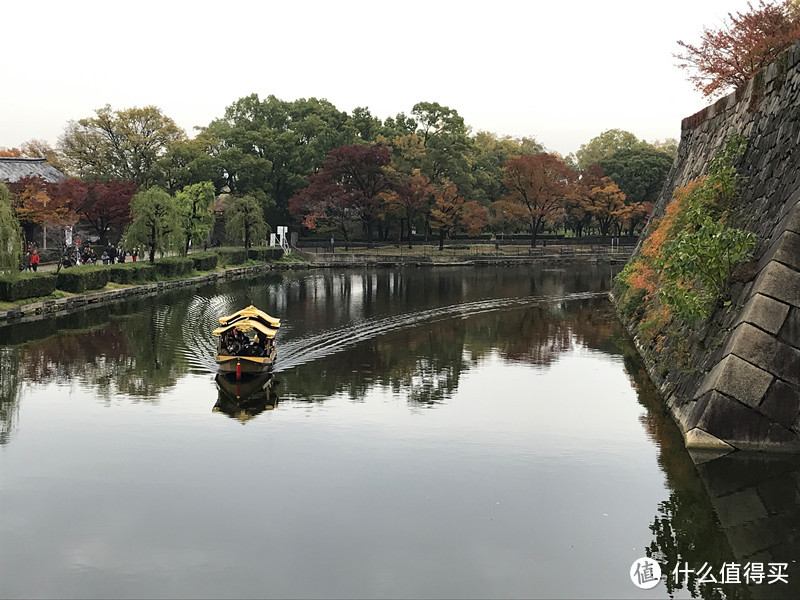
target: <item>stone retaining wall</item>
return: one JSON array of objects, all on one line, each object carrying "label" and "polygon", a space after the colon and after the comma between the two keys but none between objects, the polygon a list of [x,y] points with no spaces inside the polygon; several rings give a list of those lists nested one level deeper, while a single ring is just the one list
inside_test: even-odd
[{"label": "stone retaining wall", "polygon": [[81,309],[92,304],[114,302],[141,296],[147,296],[182,287],[200,285],[214,281],[250,277],[264,271],[275,270],[292,270],[316,268],[372,268],[466,266],[504,266],[524,264],[563,264],[586,263],[624,264],[629,256],[629,252],[621,251],[614,254],[603,253],[598,255],[588,253],[566,256],[553,255],[517,257],[488,256],[468,261],[452,261],[446,262],[434,261],[429,257],[390,256],[357,260],[350,256],[345,260],[328,260],[303,263],[267,263],[260,265],[228,269],[190,278],[144,284],[115,290],[106,290],[57,299],[34,302],[0,312],[0,324],[24,322]]},{"label": "stone retaining wall", "polygon": [[91,305],[120,301],[137,297],[148,296],[183,287],[200,285],[219,280],[230,280],[253,276],[261,272],[271,270],[302,268],[308,266],[303,263],[266,263],[260,265],[227,269],[191,278],[149,283],[113,290],[107,290],[26,304],[0,312],[0,324],[24,322],[84,308]]},{"label": "stone retaining wall", "polygon": [[654,211],[654,218],[662,215],[675,190],[706,172],[710,161],[731,133],[743,133],[749,140],[739,171],[746,178],[741,190],[741,201],[746,213],[738,225],[757,234],[759,240],[751,272],[733,285],[730,306],[720,308],[707,320],[682,328],[679,335],[657,348],[636,342],[649,370],[685,436],[687,446],[724,449],[800,450],[800,99],[800,41],[751,82],[746,89],[728,96],[683,121],[678,155]]}]

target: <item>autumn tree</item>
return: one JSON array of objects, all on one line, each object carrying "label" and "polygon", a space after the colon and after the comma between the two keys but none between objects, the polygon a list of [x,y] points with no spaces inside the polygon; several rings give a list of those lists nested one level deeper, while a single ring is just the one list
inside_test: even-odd
[{"label": "autumn tree", "polygon": [[235,197],[227,207],[225,213],[225,227],[228,240],[238,240],[242,242],[245,248],[250,248],[253,240],[264,240],[270,232],[270,228],[264,221],[262,207],[253,196]]},{"label": "autumn tree", "polygon": [[545,151],[544,147],[533,137],[514,138],[510,136],[501,137],[487,131],[479,131],[473,138],[473,153],[471,163],[471,172],[475,183],[471,197],[487,207],[491,203],[499,201],[506,193],[503,183],[502,169],[506,161],[512,156],[525,155],[534,155]]},{"label": "autumn tree", "polygon": [[459,194],[457,186],[453,183],[446,180],[433,188],[434,203],[431,212],[430,224],[432,228],[439,232],[439,251],[443,250],[445,238],[454,230],[462,229],[469,235],[478,235],[486,224],[488,220],[488,212],[475,201],[467,201]]},{"label": "autumn tree", "polygon": [[535,248],[538,232],[546,222],[552,220],[561,208],[570,183],[576,175],[554,154],[540,153],[533,156],[518,156],[508,159],[503,168],[503,181],[508,191],[505,199],[524,208],[526,213],[526,219],[531,235],[531,246]]},{"label": "autumn tree", "polygon": [[35,226],[39,226],[46,230],[47,226],[71,226],[79,220],[70,197],[59,193],[60,184],[51,184],[39,177],[26,177],[8,185],[12,195],[12,201],[15,211],[24,231],[26,240],[32,240]]},{"label": "autumn tree", "polygon": [[162,189],[154,187],[137,193],[130,202],[130,208],[132,220],[125,233],[125,242],[128,247],[143,246],[148,248],[149,263],[154,264],[156,250],[163,253],[180,247],[182,240],[182,233],[180,213],[175,199]]},{"label": "autumn tree", "polygon": [[162,182],[163,176],[159,162],[175,143],[186,138],[185,132],[155,106],[137,107],[115,111],[107,105],[95,111],[96,116],[70,122],[58,142],[58,148],[64,158],[64,164],[70,173],[85,179],[110,180],[132,180],[139,186],[146,187]]},{"label": "autumn tree", "polygon": [[387,168],[391,159],[391,149],[384,146],[353,146],[337,147],[329,152],[320,171],[309,179],[309,185],[289,201],[293,216],[302,220],[308,226],[322,222],[329,221],[337,215],[348,215],[361,221],[366,232],[368,242],[372,242],[373,226],[383,207],[383,193],[389,190],[390,180]]},{"label": "autumn tree", "polygon": [[108,244],[109,233],[113,229],[120,231],[130,222],[131,214],[131,201],[137,190],[135,183],[131,181],[112,180],[108,181],[92,181],[84,182],[78,179],[70,178],[59,183],[58,195],[63,197],[68,198],[74,210],[95,229],[99,237],[99,243],[103,245]]},{"label": "autumn tree", "polygon": [[189,185],[175,195],[177,206],[181,216],[184,242],[181,254],[186,255],[189,249],[190,243],[201,244],[207,240],[214,223],[213,203],[215,199],[214,186],[212,182],[208,181],[200,183]]},{"label": "autumn tree", "polygon": [[401,231],[403,222],[407,224],[407,233],[408,247],[412,248],[412,228],[414,223],[427,206],[431,195],[430,181],[416,169],[409,175],[395,173],[393,189],[388,191],[384,197],[389,208],[401,216]]},{"label": "autumn tree", "polygon": [[596,221],[603,237],[607,236],[611,230],[612,225],[621,223],[627,215],[625,201],[625,195],[610,177],[601,177],[599,184],[591,188],[589,195],[589,203],[586,210]]},{"label": "autumn tree", "polygon": [[306,228],[317,231],[339,231],[346,242],[350,240],[350,225],[353,219],[352,212],[347,196],[339,186],[328,178],[319,174],[309,177],[309,185],[301,190],[290,199],[289,204],[290,214]]},{"label": "autumn tree", "polygon": [[605,176],[601,165],[594,164],[583,171],[579,171],[572,184],[567,188],[561,213],[561,221],[564,227],[574,232],[576,236],[580,237],[589,230],[594,217],[592,207],[592,190],[601,185],[602,180]]},{"label": "autumn tree", "polygon": [[741,88],[759,71],[765,68],[784,50],[800,39],[800,13],[795,0],[771,1],[759,0],[757,6],[748,1],[748,11],[728,13],[726,22],[718,29],[704,28],[699,45],[678,41],[681,51],[674,56],[681,61],[679,67],[687,71],[689,80],[706,96],[722,95],[732,88]]},{"label": "autumn tree", "polygon": [[4,183],[0,183],[0,271],[10,271],[15,274],[20,262],[22,247],[22,237],[19,222],[12,209],[10,192]]},{"label": "autumn tree", "polygon": [[527,211],[525,207],[520,204],[505,199],[501,199],[491,204],[489,208],[489,224],[492,230],[496,234],[507,235],[525,227],[528,219]]}]

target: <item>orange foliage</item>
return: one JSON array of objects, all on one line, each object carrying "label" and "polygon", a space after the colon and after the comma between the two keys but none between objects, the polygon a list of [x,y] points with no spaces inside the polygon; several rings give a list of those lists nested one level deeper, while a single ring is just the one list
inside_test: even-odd
[{"label": "orange foliage", "polygon": [[746,84],[756,73],[767,66],[784,50],[796,42],[800,36],[800,13],[795,0],[760,0],[755,7],[748,1],[748,12],[729,13],[727,22],[719,29],[704,29],[700,44],[696,46],[682,41],[677,42],[684,52],[674,56],[682,61],[679,67],[689,71],[689,79],[706,97],[721,94],[731,87],[739,88]]},{"label": "orange foliage", "polygon": [[640,261],[634,264],[630,273],[626,281],[629,286],[635,290],[639,291],[643,290],[647,292],[646,297],[648,298],[658,290],[658,273],[650,266]]},{"label": "orange foliage", "polygon": [[[687,198],[705,183],[705,178],[701,177],[674,191],[674,200],[667,206],[663,217],[653,222],[652,232],[642,245],[641,255],[642,259],[634,263],[630,273],[626,279],[626,283],[633,289],[637,291],[645,291],[647,300],[657,292],[661,284],[661,277],[659,273],[652,265],[661,254],[664,246],[673,234],[673,229],[677,222],[682,210],[687,206]],[[667,314],[662,314],[659,318],[667,318],[671,312],[667,307],[661,307],[662,312],[667,310]]]},{"label": "orange foliage", "polygon": [[26,177],[8,186],[12,192],[13,204],[17,215],[21,222],[35,223],[42,226],[53,225],[74,225],[78,220],[78,216],[71,204],[70,198],[59,193],[59,187],[53,184],[49,184],[39,177]]}]

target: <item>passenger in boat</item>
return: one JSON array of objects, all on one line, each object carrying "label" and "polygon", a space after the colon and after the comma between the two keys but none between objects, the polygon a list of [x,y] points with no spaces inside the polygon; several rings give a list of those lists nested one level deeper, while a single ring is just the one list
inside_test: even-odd
[{"label": "passenger in boat", "polygon": [[236,336],[237,332],[235,328],[230,330],[223,334],[222,339],[221,337],[222,348],[231,355],[238,355],[241,349],[241,344],[237,341]]}]

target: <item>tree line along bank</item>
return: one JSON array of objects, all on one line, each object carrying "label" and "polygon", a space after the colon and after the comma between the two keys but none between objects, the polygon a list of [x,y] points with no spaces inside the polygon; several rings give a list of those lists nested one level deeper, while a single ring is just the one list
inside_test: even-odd
[{"label": "tree line along bank", "polygon": [[[224,243],[246,245],[265,238],[270,224],[293,224],[302,233],[342,239],[405,240],[483,232],[506,235],[525,231],[533,238],[544,230],[562,230],[570,235],[635,233],[643,224],[676,153],[675,141],[649,144],[622,130],[610,130],[584,144],[575,154],[564,157],[548,152],[533,138],[499,137],[486,131],[473,134],[455,110],[431,101],[416,104],[409,115],[402,113],[382,121],[362,107],[345,114],[326,100],[306,99],[287,101],[254,95],[239,99],[191,139],[155,106],[115,110],[107,106],[96,111],[94,116],[68,123],[55,149],[35,140],[4,153],[43,156],[71,177],[55,186],[31,179],[10,183],[12,209],[29,241],[37,228],[83,221],[103,244],[128,236],[126,242],[145,247],[169,247],[175,250],[213,235],[227,238]],[[227,227],[227,209],[233,205],[243,216]],[[175,227],[176,219],[188,220],[182,228]],[[137,192],[148,199],[134,202]]]}]

